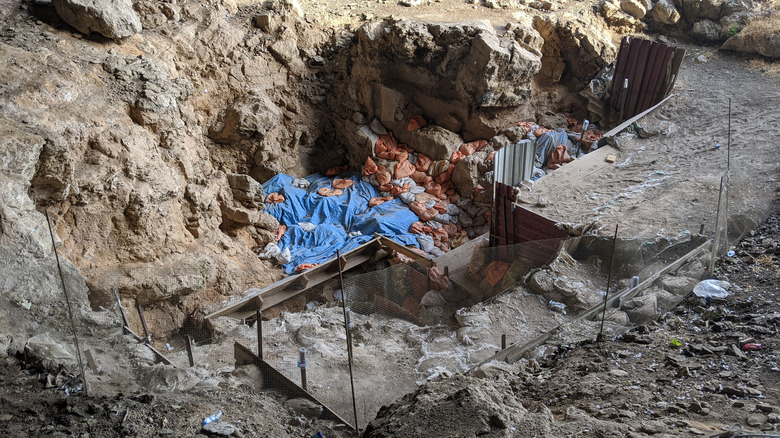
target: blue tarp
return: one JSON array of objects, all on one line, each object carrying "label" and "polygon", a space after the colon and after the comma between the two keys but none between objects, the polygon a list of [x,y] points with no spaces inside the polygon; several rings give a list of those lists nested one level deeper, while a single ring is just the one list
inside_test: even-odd
[{"label": "blue tarp", "polygon": [[[330,187],[334,178],[316,174],[305,177],[311,183],[306,190],[292,186],[294,177],[280,173],[262,185],[266,193],[280,192],[285,198],[285,202],[267,205],[265,211],[287,226],[287,231],[279,242],[280,249],[289,248],[292,255],[292,261],[282,267],[287,274],[294,273],[298,265],[305,263],[321,263],[335,257],[336,251],[346,252],[372,239],[375,232],[395,240],[402,244],[418,246],[415,234],[408,232],[410,225],[420,219],[401,200],[397,198],[372,208],[367,205],[371,198],[380,196],[376,188],[360,179],[360,173],[348,172],[338,177],[352,179],[355,183],[340,196],[324,197],[318,194],[317,190],[323,187]],[[298,222],[310,222],[318,227],[309,233],[299,226]],[[349,238],[349,233],[358,231],[363,234]]]}]

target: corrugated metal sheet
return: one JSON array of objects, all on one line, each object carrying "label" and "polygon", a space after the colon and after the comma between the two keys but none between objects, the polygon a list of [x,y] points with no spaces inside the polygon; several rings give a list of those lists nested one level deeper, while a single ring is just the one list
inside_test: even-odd
[{"label": "corrugated metal sheet", "polygon": [[499,246],[535,243],[527,248],[532,248],[545,259],[556,256],[560,242],[568,237],[568,232],[555,226],[555,222],[520,206],[514,203],[513,195],[513,187],[498,182],[494,184],[495,196],[495,205],[494,212],[491,222],[491,246]]},{"label": "corrugated metal sheet", "polygon": [[621,42],[610,92],[610,106],[613,111],[618,114],[620,120],[628,119],[661,101],[671,90],[676,79],[685,54],[685,50],[671,47],[661,43],[630,37],[624,37]]},{"label": "corrugated metal sheet", "polygon": [[494,180],[510,186],[514,186],[526,179],[530,179],[532,175],[535,151],[535,144],[529,140],[522,140],[522,141],[505,147],[501,149],[495,154],[494,161]]}]

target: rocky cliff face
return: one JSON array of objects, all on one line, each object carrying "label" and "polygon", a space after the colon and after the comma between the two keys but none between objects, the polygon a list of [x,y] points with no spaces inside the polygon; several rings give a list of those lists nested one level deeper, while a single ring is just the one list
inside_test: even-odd
[{"label": "rocky cliff face", "polygon": [[[510,122],[532,93],[532,80],[541,67],[538,33],[528,26],[499,36],[488,23],[428,24],[392,20],[369,23],[353,33],[327,30],[301,16],[297,3],[279,2],[266,10],[256,5],[239,10],[232,2],[134,3],[144,32],[118,36],[122,43],[76,32],[57,16],[63,6],[29,6],[16,1],[4,7],[15,13],[0,42],[0,54],[10,62],[3,72],[2,110],[4,189],[1,202],[5,258],[28,266],[51,256],[42,211],[49,208],[63,258],[73,265],[70,269],[84,306],[111,308],[116,291],[127,308],[141,303],[148,311],[152,331],[161,336],[176,332],[187,317],[200,314],[204,306],[280,278],[278,272],[252,252],[271,240],[278,224],[263,212],[263,193],[258,184],[280,171],[301,176],[350,160],[358,165],[368,152],[356,128],[363,121],[378,118],[390,128],[404,133],[407,116],[420,113],[462,138],[490,138]],[[9,264],[5,290],[15,296],[24,296],[17,285],[14,264]],[[84,33],[97,29],[69,22]]]}]

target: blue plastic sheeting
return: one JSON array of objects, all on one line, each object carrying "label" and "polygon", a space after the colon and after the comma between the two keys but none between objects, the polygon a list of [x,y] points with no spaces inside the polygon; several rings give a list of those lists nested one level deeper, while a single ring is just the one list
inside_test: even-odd
[{"label": "blue plastic sheeting", "polygon": [[[298,265],[306,263],[321,263],[335,257],[337,249],[344,253],[372,239],[374,232],[392,238],[402,244],[418,246],[415,234],[408,232],[410,225],[420,219],[401,200],[397,198],[372,208],[367,205],[371,198],[380,196],[376,188],[360,179],[360,174],[351,171],[338,177],[352,179],[355,183],[339,196],[323,197],[316,192],[323,187],[330,187],[334,178],[315,174],[304,178],[311,183],[306,190],[292,186],[294,177],[280,173],[262,185],[266,193],[280,192],[285,198],[285,202],[266,205],[266,211],[288,228],[278,245],[282,249],[289,248],[292,256],[292,261],[282,267],[287,274],[294,273]],[[299,226],[298,222],[310,222],[318,227],[309,233]],[[349,238],[349,233],[358,231],[363,234]]]}]

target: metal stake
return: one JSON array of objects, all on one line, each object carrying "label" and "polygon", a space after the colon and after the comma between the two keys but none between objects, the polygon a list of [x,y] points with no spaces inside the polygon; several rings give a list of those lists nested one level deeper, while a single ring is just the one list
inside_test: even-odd
[{"label": "metal stake", "polygon": [[257,308],[256,314],[256,318],[258,345],[258,356],[260,360],[263,360],[263,340],[262,321],[261,310]]},{"label": "metal stake", "polygon": [[[337,255],[339,271],[339,284],[341,289],[342,305],[345,325],[348,359],[348,366],[349,370],[354,420],[354,426],[359,435],[360,430],[358,426],[358,422],[354,384],[353,369],[352,365],[353,359],[350,324],[350,319],[347,314],[346,299],[346,293],[343,282],[343,268],[339,250],[337,250]],[[429,275],[429,282],[430,280],[430,273]]]},{"label": "metal stake", "polygon": [[506,349],[506,334],[502,334],[501,339],[501,348],[502,350]]},{"label": "metal stake", "polygon": [[597,342],[604,342],[603,328],[609,293],[612,271],[612,267],[614,259],[615,253],[615,249],[617,237],[618,229],[618,224],[615,228],[615,233],[613,238],[612,255],[610,260],[608,276],[608,280],[607,284],[602,313],[602,317],[599,334],[597,338]]},{"label": "metal stake", "polygon": [[142,308],[141,304],[137,304],[137,310],[139,314],[144,332],[145,336],[145,339],[147,343],[151,343],[151,335],[148,328]]},{"label": "metal stake", "polygon": [[185,343],[190,367],[194,366],[194,359],[192,347],[192,337],[188,334],[186,335],[185,336]]},{"label": "metal stake", "polygon": [[301,371],[301,386],[304,391],[307,391],[307,387],[306,364],[306,350],[303,346],[299,350],[299,357],[298,366]]},{"label": "metal stake", "polygon": [[68,309],[69,317],[76,347],[80,371],[83,381],[85,395],[89,396],[88,386],[81,355],[81,351],[73,317],[73,312],[67,291],[62,271],[57,249],[49,216],[48,209],[46,209],[45,212],[46,217],[56,261],[61,282],[63,292]]}]

